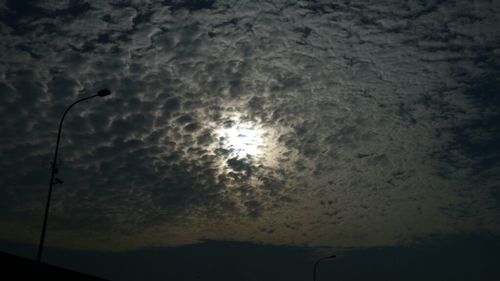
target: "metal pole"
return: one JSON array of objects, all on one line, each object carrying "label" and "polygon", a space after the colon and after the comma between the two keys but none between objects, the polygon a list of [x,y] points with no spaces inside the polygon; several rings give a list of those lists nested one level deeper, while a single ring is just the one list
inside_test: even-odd
[{"label": "metal pole", "polygon": [[319,259],[315,262],[314,267],[313,280],[316,281],[317,271],[317,267],[320,262],[327,259],[335,258],[337,256],[333,255],[332,256],[324,257]]},{"label": "metal pole", "polygon": [[66,115],[71,108],[78,103],[98,96],[104,96],[101,89],[100,94],[94,95],[80,99],[70,105],[65,111],[60,121],[59,125],[57,138],[54,156],[51,166],[51,178],[50,178],[48,194],[46,204],[44,217],[42,229],[39,246],[38,248],[37,261],[41,262],[44,244],[46,228],[48,217],[53,186],[54,182],[55,175],[57,172],[57,161],[58,151],[60,140],[63,122]]}]

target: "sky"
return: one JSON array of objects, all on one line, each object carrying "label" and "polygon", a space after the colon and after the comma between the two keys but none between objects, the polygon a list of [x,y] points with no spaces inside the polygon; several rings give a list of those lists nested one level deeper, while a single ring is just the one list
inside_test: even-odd
[{"label": "sky", "polygon": [[64,183],[54,185],[43,261],[114,280],[235,280],[310,280],[315,260],[336,253],[337,259],[322,261],[318,278],[352,280],[499,280],[500,269],[494,269],[500,247],[500,13],[500,2],[492,0],[372,1],[310,1],[134,0],[112,1],[84,0],[45,0],[36,1],[0,0],[0,250],[35,259],[41,229],[59,120],[70,103],[108,87],[113,95],[81,102],[69,111],[62,129],[57,176]]}]

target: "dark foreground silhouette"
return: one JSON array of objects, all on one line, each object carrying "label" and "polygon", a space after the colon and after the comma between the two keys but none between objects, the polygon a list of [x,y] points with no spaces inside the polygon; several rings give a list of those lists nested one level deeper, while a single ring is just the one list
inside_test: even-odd
[{"label": "dark foreground silhouette", "polygon": [[96,280],[106,280],[85,274],[54,266],[42,263],[39,263],[35,261],[2,252],[0,252],[0,262],[3,276],[9,276],[8,279],[13,280]]},{"label": "dark foreground silhouette", "polygon": [[[312,247],[282,246],[265,245],[245,242],[217,241],[208,240],[197,244],[166,248],[150,248],[124,252],[108,252],[69,250],[47,247],[44,260],[48,263],[112,280],[123,281],[147,280],[152,281],[254,281],[309,281],[313,279],[313,266],[319,257]],[[363,281],[367,280],[382,281],[440,281],[444,280],[463,281],[479,280],[490,281],[500,280],[499,254],[500,250],[500,237],[486,234],[431,236],[414,241],[411,245],[401,246],[370,248],[328,249],[337,255],[336,259],[322,261],[317,267],[317,281],[341,280],[346,281]],[[0,250],[31,258],[35,256],[37,244],[18,244],[0,240]]]}]

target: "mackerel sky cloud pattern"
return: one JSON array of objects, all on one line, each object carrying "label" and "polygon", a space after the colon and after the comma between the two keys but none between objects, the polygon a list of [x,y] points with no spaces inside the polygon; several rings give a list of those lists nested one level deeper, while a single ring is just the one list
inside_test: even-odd
[{"label": "mackerel sky cloud pattern", "polygon": [[[373,247],[409,244],[422,237],[469,233],[500,234],[499,99],[500,80],[500,5],[494,1],[46,1],[3,1],[0,7],[0,113],[3,120],[0,124],[0,239],[37,243],[58,119],[68,104],[105,86],[114,92],[110,98],[79,105],[67,117],[62,137],[60,175],[65,184],[55,186],[47,241],[48,245],[74,249],[121,251],[156,246],[179,246],[207,240],[227,240],[279,245],[322,247]],[[256,143],[251,156],[231,142],[234,138]]]}]

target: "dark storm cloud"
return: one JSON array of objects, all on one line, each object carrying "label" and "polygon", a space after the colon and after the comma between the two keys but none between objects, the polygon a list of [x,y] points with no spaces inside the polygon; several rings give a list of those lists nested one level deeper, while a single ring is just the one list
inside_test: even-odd
[{"label": "dark storm cloud", "polygon": [[[247,218],[256,223],[294,225],[293,231],[272,233],[290,243],[350,243],[346,237],[373,233],[385,237],[367,244],[394,244],[403,225],[415,220],[415,234],[456,231],[439,227],[443,221],[484,216],[486,230],[498,229],[498,224],[491,224],[491,212],[498,210],[497,143],[498,95],[498,5],[484,1],[405,1],[325,3],[308,1],[248,2],[202,1],[45,1],[35,3],[8,1],[1,7],[1,22],[0,107],[4,122],[0,123],[1,136],[2,201],[6,221],[16,221],[16,216],[40,214],[50,158],[60,113],[75,99],[107,86],[115,93],[107,100],[93,100],[76,107],[66,119],[61,150],[60,177],[66,182],[56,188],[53,223],[58,230],[85,226],[132,234],[157,226],[213,217],[216,222],[238,222]],[[234,150],[222,146],[215,130],[237,126],[239,122],[251,122],[266,129],[269,138],[276,139],[273,165],[234,156]],[[295,231],[318,231],[314,241],[294,239]],[[366,224],[365,219],[383,219],[380,225]],[[489,206],[476,212],[465,211],[482,204]],[[484,195],[493,195],[497,202],[490,202]],[[471,186],[481,183],[480,192]],[[449,198],[444,203],[432,198]],[[317,225],[336,225],[336,229]],[[239,114],[238,121],[230,116]]]}]

